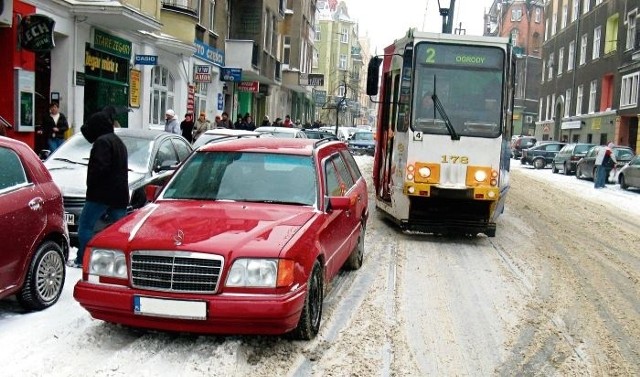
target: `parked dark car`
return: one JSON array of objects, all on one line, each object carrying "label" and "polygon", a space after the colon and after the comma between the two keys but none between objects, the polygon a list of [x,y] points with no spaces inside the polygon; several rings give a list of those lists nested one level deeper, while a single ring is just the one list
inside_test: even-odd
[{"label": "parked dark car", "polygon": [[640,156],[636,155],[625,165],[620,169],[618,175],[617,179],[620,184],[621,188],[626,190],[630,187],[640,188]]},{"label": "parked dark car", "polygon": [[304,132],[307,136],[308,138],[315,139],[322,139],[326,138],[331,139],[337,139],[335,135],[331,132],[317,129],[305,129]]},{"label": "parked dark car", "polygon": [[347,142],[350,151],[354,154],[365,154],[373,156],[375,149],[375,142],[374,133],[371,131],[361,130],[357,130],[351,137]]},{"label": "parked dark car", "polygon": [[289,334],[298,339],[308,340],[316,336],[322,319],[324,292],[342,269],[357,270],[363,264],[365,232],[368,214],[367,184],[345,142],[302,138],[242,138],[202,146],[183,164],[161,192],[152,192],[159,187],[149,187],[149,195],[155,203],[130,214],[98,234],[88,244],[82,279],[75,284],[74,297],[94,318],[126,325],[160,330],[224,334]]},{"label": "parked dark car", "polygon": [[57,302],[63,289],[66,271],[65,262],[68,257],[69,247],[67,227],[65,223],[62,194],[42,162],[33,150],[23,142],[0,136],[0,160],[2,164],[0,171],[0,222],[3,228],[0,232],[0,299],[15,295],[19,303],[27,310],[41,310],[49,307]]},{"label": "parked dark car", "polygon": [[[122,140],[127,148],[128,156],[130,199],[129,211],[144,206],[147,202],[144,189],[147,185],[165,183],[179,164],[190,155],[192,148],[189,142],[181,136],[161,131],[120,128],[116,128],[115,132]],[[77,236],[78,220],[85,202],[87,166],[92,145],[80,133],[76,133],[46,159],[45,165],[62,191],[64,199],[65,214],[67,221],[72,245],[77,245]]]},{"label": "parked dark car", "polygon": [[536,144],[537,140],[535,137],[529,136],[520,136],[514,140],[511,147],[512,157],[518,160],[522,155],[522,150],[532,147]]},{"label": "parked dark car", "polygon": [[[576,166],[576,177],[579,179],[594,179],[596,172],[595,162],[598,152],[601,148],[605,148],[605,146],[594,146],[588,150],[585,156],[579,160]],[[613,146],[611,148],[617,161],[616,168],[620,168],[630,161],[635,154],[631,148],[623,146]],[[609,181],[608,176],[606,181]]]},{"label": "parked dark car", "polygon": [[558,173],[561,169],[565,175],[569,175],[575,172],[577,163],[581,158],[585,156],[588,150],[596,144],[588,143],[571,143],[565,145],[556,155],[551,163],[552,173]]},{"label": "parked dark car", "polygon": [[566,143],[560,142],[548,142],[546,143],[537,145],[527,149],[522,150],[521,164],[525,165],[529,164],[537,169],[541,169],[552,163],[553,159]]}]

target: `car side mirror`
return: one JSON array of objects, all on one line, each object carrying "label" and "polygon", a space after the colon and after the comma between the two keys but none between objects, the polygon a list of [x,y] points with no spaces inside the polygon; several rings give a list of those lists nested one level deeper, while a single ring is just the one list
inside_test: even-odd
[{"label": "car side mirror", "polygon": [[146,198],[148,202],[152,202],[156,199],[158,195],[161,190],[161,186],[157,185],[146,185],[144,189]]},{"label": "car side mirror", "polygon": [[351,204],[351,200],[349,197],[343,196],[329,196],[331,197],[327,197],[327,212],[330,212],[334,210],[347,210],[350,208]]},{"label": "car side mirror", "polygon": [[161,164],[156,167],[155,171],[158,172],[166,171],[171,170],[176,170],[178,165],[178,161],[174,160],[165,160],[167,161],[162,161]]},{"label": "car side mirror", "polygon": [[367,78],[366,93],[370,96],[374,96],[378,94],[379,78],[379,69],[382,62],[381,58],[377,56],[373,56],[370,60],[368,64],[367,73]]},{"label": "car side mirror", "polygon": [[47,159],[51,153],[51,151],[46,149],[44,149],[39,152],[39,157],[41,161],[43,161]]}]

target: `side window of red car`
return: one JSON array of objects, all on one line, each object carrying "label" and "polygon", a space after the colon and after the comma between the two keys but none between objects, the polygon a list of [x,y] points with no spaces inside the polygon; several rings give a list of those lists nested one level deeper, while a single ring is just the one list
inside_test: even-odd
[{"label": "side window of red car", "polygon": [[343,150],[341,153],[343,158],[346,162],[349,168],[354,179],[354,181],[358,181],[358,180],[362,175],[356,162],[352,154],[347,150]]},{"label": "side window of red car", "polygon": [[326,188],[326,192],[328,196],[342,196],[343,194],[340,180],[337,172],[333,163],[334,158],[329,158],[331,159],[326,160],[324,165]]},{"label": "side window of red car", "polygon": [[334,163],[343,183],[345,184],[345,192],[349,190],[355,183],[355,181],[348,169],[345,162],[340,154],[336,154],[332,159],[334,160]]},{"label": "side window of red car", "polygon": [[27,183],[27,179],[24,168],[19,157],[14,151],[7,148],[0,148],[0,161],[2,161],[2,169],[0,169],[0,190],[2,190],[25,184]]}]

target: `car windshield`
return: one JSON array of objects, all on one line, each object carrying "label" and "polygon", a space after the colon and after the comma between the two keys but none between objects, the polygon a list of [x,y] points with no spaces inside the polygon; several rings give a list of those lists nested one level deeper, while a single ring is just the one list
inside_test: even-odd
[{"label": "car windshield", "polygon": [[165,199],[227,200],[305,205],[315,205],[317,188],[314,165],[310,156],[246,152],[199,152],[189,159],[170,182],[163,195]]},{"label": "car windshield", "polygon": [[575,146],[574,153],[577,154],[584,154],[594,145],[588,144],[579,144]]},{"label": "car windshield", "polygon": [[634,155],[634,154],[630,149],[622,148],[616,148],[618,149],[613,149],[614,153],[616,159],[621,160],[630,160]]},{"label": "car windshield", "polygon": [[373,139],[373,133],[369,132],[357,132],[352,136],[351,140],[358,141],[372,141]]},{"label": "car windshield", "polygon": [[[128,153],[128,166],[130,170],[137,172],[146,172],[148,169],[150,156],[152,149],[152,140],[128,136],[118,135],[125,145]],[[88,164],[90,153],[92,145],[80,134],[69,139],[49,157],[50,160],[59,161],[63,161],[80,164]]]}]

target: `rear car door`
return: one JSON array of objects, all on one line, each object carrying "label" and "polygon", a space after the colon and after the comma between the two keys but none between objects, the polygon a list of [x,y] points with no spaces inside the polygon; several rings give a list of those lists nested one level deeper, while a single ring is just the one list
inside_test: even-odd
[{"label": "rear car door", "polygon": [[45,197],[39,186],[30,181],[29,170],[15,150],[8,147],[0,146],[0,159],[3,165],[0,171],[0,224],[7,228],[0,232],[0,285],[0,292],[6,288],[13,286],[19,282],[22,272],[22,265],[29,254],[46,224],[46,215],[44,211]]}]

